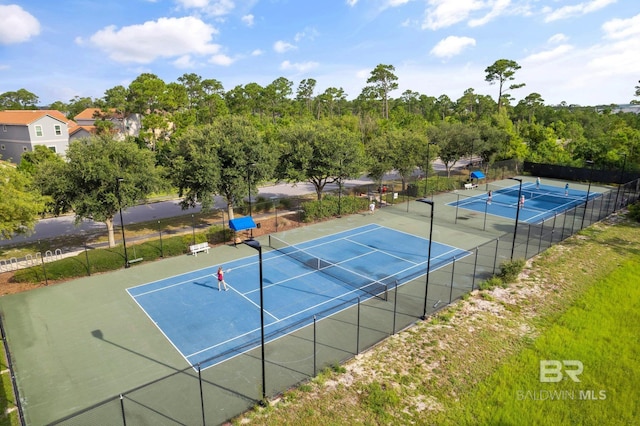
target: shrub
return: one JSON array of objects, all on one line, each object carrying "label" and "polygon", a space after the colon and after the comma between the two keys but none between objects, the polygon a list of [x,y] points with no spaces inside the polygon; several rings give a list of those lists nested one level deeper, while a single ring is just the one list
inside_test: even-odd
[{"label": "shrub", "polygon": [[303,215],[302,220],[306,222],[311,222],[335,216],[339,213],[344,215],[357,213],[366,210],[368,205],[368,199],[361,197],[355,197],[345,196],[339,197],[332,195],[325,195],[322,200],[309,201],[302,204]]},{"label": "shrub", "polygon": [[640,222],[640,202],[635,203],[628,206],[628,217],[633,220],[639,222]]},{"label": "shrub", "polygon": [[498,276],[499,276],[501,280],[507,283],[513,282],[523,270],[525,263],[525,259],[516,259],[516,260],[504,262],[501,266],[501,271]]},{"label": "shrub", "polygon": [[481,290],[490,290],[494,288],[503,284],[501,279],[496,276],[494,276],[479,284],[478,288]]}]

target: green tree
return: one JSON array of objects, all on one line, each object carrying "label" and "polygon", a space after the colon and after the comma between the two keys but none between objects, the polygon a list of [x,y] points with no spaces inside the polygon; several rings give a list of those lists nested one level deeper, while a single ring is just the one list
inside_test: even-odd
[{"label": "green tree", "polygon": [[397,84],[398,77],[394,74],[395,68],[394,66],[390,65],[379,64],[371,73],[367,81],[368,84],[373,83],[373,87],[378,99],[382,99],[383,105],[382,111],[383,113],[383,118],[388,119],[389,117],[389,94],[394,90],[398,89],[398,82]]},{"label": "green tree", "polygon": [[293,92],[292,88],[293,82],[283,77],[279,77],[263,89],[263,98],[266,105],[271,116],[272,123],[275,123],[277,118],[282,117],[288,113],[290,104],[289,96],[291,96]]},{"label": "green tree", "polygon": [[493,64],[485,69],[486,76],[484,80],[494,85],[497,82],[499,86],[498,105],[498,111],[502,107],[507,90],[513,90],[525,86],[525,83],[517,84],[513,84],[508,87],[508,89],[504,87],[504,83],[515,80],[514,73],[522,67],[515,62],[514,60],[500,59]]},{"label": "green tree", "polygon": [[[416,167],[421,165],[423,151],[423,147],[428,146],[428,140],[425,131],[420,132],[408,130],[392,131],[394,142],[394,149],[392,163],[392,168],[397,171],[401,178],[402,184],[402,190],[404,191],[407,181],[414,172]],[[435,159],[435,155],[429,159]],[[434,152],[429,153],[434,155]]]},{"label": "green tree", "polygon": [[[634,96],[636,97],[640,97],[640,85],[636,86],[635,87],[635,92]],[[640,100],[635,99],[630,102],[632,104],[640,104]],[[640,81],[639,82],[640,84]]]},{"label": "green tree", "polygon": [[323,191],[327,184],[337,182],[341,176],[356,176],[363,168],[363,147],[358,134],[347,127],[323,120],[315,121],[297,122],[289,126],[280,128],[277,137],[281,147],[280,155],[276,171],[276,178],[294,183],[301,182],[308,182],[314,185],[318,201],[322,199]]},{"label": "green tree", "polygon": [[31,176],[35,175],[40,164],[50,161],[56,161],[63,163],[63,159],[50,149],[43,145],[36,145],[33,150],[23,153],[21,157],[20,162],[17,167],[18,170]]},{"label": "green tree", "polygon": [[450,176],[451,167],[462,157],[468,153],[473,142],[479,139],[479,133],[477,128],[473,126],[460,123],[439,122],[437,126],[429,127],[428,132],[429,139],[438,145],[439,157],[444,164],[447,171],[447,175]]},{"label": "green tree", "polygon": [[305,114],[312,114],[313,110],[313,102],[314,98],[313,95],[317,82],[315,79],[311,78],[309,79],[303,79],[300,83],[298,87],[296,97],[296,101],[302,106],[301,111],[304,111]]},{"label": "green tree", "polygon": [[82,97],[76,96],[69,101],[68,105],[67,118],[72,119],[83,111],[88,108],[92,108],[96,106],[96,104],[92,98],[88,97]]},{"label": "green tree", "polygon": [[263,138],[253,124],[245,117],[227,115],[216,119],[212,124],[191,128],[174,138],[169,156],[168,174],[172,182],[178,189],[182,198],[181,205],[183,209],[195,207],[199,202],[205,211],[213,206],[213,196],[217,194],[224,196],[228,206],[229,217],[234,219],[234,206],[248,194],[249,183],[255,190],[257,182],[272,175],[275,154],[266,144]]},{"label": "green tree", "polygon": [[11,91],[0,94],[0,110],[6,109],[9,110],[18,110],[37,109],[37,103],[39,102],[39,98],[34,94],[23,88],[16,91]]},{"label": "green tree", "polygon": [[155,166],[153,153],[147,150],[138,148],[136,144],[132,142],[114,140],[108,134],[71,141],[66,154],[66,163],[61,163],[48,161],[39,165],[36,180],[43,193],[53,198],[54,214],[59,214],[73,210],[77,223],[84,219],[90,219],[106,223],[108,232],[109,246],[115,247],[113,219],[118,210],[135,205],[144,200],[153,192],[160,188],[159,173]]},{"label": "green tree", "polygon": [[31,176],[18,170],[11,165],[0,161],[0,204],[0,239],[11,239],[14,234],[22,234],[32,231],[38,219],[38,216],[44,212],[46,202],[48,201],[46,197],[42,197],[39,193],[33,186]]}]

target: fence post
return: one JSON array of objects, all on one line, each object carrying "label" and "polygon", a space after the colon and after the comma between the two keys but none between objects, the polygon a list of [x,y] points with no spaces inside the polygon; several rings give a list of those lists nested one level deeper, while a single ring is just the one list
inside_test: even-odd
[{"label": "fence post", "polygon": [[565,211],[564,214],[562,230],[560,241],[563,241],[564,239],[564,233],[566,225],[566,220],[568,213],[568,211]]},{"label": "fence post", "polygon": [[472,278],[472,287],[471,291],[474,291],[475,287],[475,280],[477,268],[478,253],[479,249],[480,248],[476,247],[475,254],[474,266]]},{"label": "fence post", "polygon": [[456,259],[454,255],[453,259],[452,266],[451,280],[450,291],[449,305],[452,301],[452,294],[454,282],[455,267]]},{"label": "fence post", "polygon": [[48,280],[45,263],[44,256],[42,256],[42,250],[40,240],[38,240],[38,245],[41,255],[41,260],[43,271],[44,276],[45,280],[45,285],[48,286]]},{"label": "fence post", "polygon": [[483,231],[486,231],[487,212],[488,206],[488,199],[487,202],[485,202],[484,222],[483,227]]},{"label": "fence post", "polygon": [[126,426],[126,417],[124,407],[123,395],[121,393],[120,395],[120,399],[121,411],[122,415],[123,425]]},{"label": "fence post", "polygon": [[458,211],[459,205],[460,194],[458,192],[457,196],[456,209],[455,218],[455,222],[453,223],[457,224],[458,215]]},{"label": "fence post", "polygon": [[540,237],[538,251],[537,255],[538,254],[540,254],[541,250],[541,245],[543,238],[544,227],[545,221],[543,221],[541,226]]},{"label": "fence post", "polygon": [[314,315],[313,320],[313,376],[315,377],[317,374],[317,322],[316,315]]},{"label": "fence post", "polygon": [[359,353],[359,349],[360,331],[360,297],[358,297],[357,300],[357,329],[356,348],[356,355],[360,354]]},{"label": "fence post", "polygon": [[493,275],[495,275],[496,271],[497,258],[498,254],[499,238],[496,238],[496,247],[495,251],[494,260]]},{"label": "fence post", "polygon": [[393,326],[392,335],[396,334],[395,333],[396,327],[396,315],[397,311],[398,291],[398,280],[395,280],[394,302],[393,319]]},{"label": "fence post", "polygon": [[201,371],[201,367],[199,362],[197,366],[198,370],[198,374],[199,386],[201,402],[202,422],[202,426],[206,426],[204,400],[202,383]]},{"label": "fence post", "polygon": [[524,258],[526,261],[528,254],[528,249],[529,245],[531,228],[531,224],[529,222],[528,227],[527,241],[525,247],[525,254]]}]

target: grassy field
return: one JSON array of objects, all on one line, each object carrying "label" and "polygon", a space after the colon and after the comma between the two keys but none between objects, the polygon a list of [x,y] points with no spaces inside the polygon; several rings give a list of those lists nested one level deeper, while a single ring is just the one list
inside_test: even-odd
[{"label": "grassy field", "polygon": [[[639,417],[640,349],[640,225],[624,221],[597,224],[549,250],[527,265],[517,281],[507,286],[479,291],[452,305],[432,318],[390,338],[372,350],[359,356],[344,366],[325,371],[312,381],[286,393],[267,408],[258,408],[235,420],[233,424],[298,425],[378,424],[451,424],[535,424],[634,425]],[[541,360],[572,361],[565,368],[543,377],[562,378],[560,382],[543,382],[540,378]],[[583,369],[574,382],[569,373],[580,364]]]}]

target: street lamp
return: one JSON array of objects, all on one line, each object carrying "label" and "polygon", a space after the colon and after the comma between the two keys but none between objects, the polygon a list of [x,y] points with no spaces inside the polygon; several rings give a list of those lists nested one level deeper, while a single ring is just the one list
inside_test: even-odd
[{"label": "street lamp", "polygon": [[434,145],[434,143],[432,142],[428,142],[427,145],[427,164],[425,172],[425,191],[424,196],[427,197],[428,195],[428,177],[430,165],[430,145]]},{"label": "street lamp", "polygon": [[430,228],[428,248],[427,270],[426,277],[425,294],[424,299],[423,314],[421,318],[424,321],[427,317],[427,307],[428,291],[430,271],[431,252],[432,242],[433,223],[434,211],[434,202],[425,198],[416,200],[416,201],[420,202],[425,203],[431,206]]},{"label": "street lamp", "polygon": [[[252,217],[252,211],[251,190],[251,168],[255,166],[257,164],[253,163],[248,163],[247,166],[247,175],[248,193],[249,213],[249,217]],[[253,231],[251,228],[250,233],[250,237],[253,238]]]},{"label": "street lamp", "polygon": [[592,175],[594,162],[591,160],[586,160],[585,162],[590,165],[589,181],[588,186],[587,195],[585,201],[583,214],[581,224],[581,228],[579,229],[583,229],[584,225],[584,222],[586,214],[587,206],[589,198],[591,185]]},{"label": "street lamp", "polygon": [[621,153],[624,157],[623,164],[618,184],[618,188],[614,205],[614,213],[617,209],[618,203],[618,199],[622,185],[623,185],[624,173],[626,165],[627,154],[625,153]]},{"label": "street lamp", "polygon": [[125,234],[125,229],[123,220],[122,209],[122,205],[120,189],[121,182],[125,180],[122,178],[117,178],[116,181],[117,184],[116,189],[117,197],[119,205],[119,215],[120,215],[122,235],[124,251],[125,263],[125,268],[129,268],[130,266],[128,259],[126,243]]},{"label": "street lamp", "polygon": [[251,191],[251,168],[255,166],[257,164],[253,163],[249,163],[251,164],[247,164],[247,176],[249,207],[249,215],[251,218],[252,214]]},{"label": "street lamp", "polygon": [[511,251],[511,259],[509,260],[513,261],[514,252],[515,248],[515,244],[517,233],[520,209],[520,204],[522,188],[522,179],[520,178],[513,178],[513,177],[509,179],[515,180],[519,182],[519,189],[517,201],[517,209],[515,221],[514,232]]},{"label": "street lamp", "polygon": [[248,239],[243,242],[250,247],[258,251],[259,259],[259,280],[261,324],[261,350],[262,372],[262,402],[266,401],[266,391],[265,368],[265,347],[264,324],[264,309],[263,286],[262,248],[259,241],[252,239]]}]

